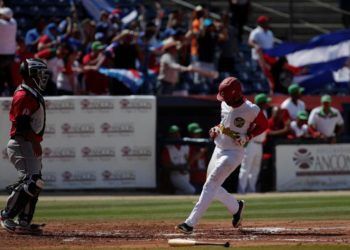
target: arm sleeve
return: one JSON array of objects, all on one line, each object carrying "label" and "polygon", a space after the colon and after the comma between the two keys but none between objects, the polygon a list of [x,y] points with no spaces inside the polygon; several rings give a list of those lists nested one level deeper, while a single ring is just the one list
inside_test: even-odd
[{"label": "arm sleeve", "polygon": [[253,122],[253,123],[255,126],[248,132],[248,136],[251,138],[252,138],[259,135],[265,131],[268,127],[268,123],[267,119],[264,114],[262,110],[261,109],[257,116]]},{"label": "arm sleeve", "polygon": [[161,59],[161,63],[165,64],[168,67],[175,70],[180,71],[185,71],[186,69],[187,68],[173,61],[168,54],[164,54]]}]

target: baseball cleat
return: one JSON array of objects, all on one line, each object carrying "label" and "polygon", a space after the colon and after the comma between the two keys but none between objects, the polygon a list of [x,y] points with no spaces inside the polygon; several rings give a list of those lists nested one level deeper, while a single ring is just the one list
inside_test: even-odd
[{"label": "baseball cleat", "polygon": [[193,231],[193,227],[190,226],[185,223],[184,223],[177,225],[175,228],[176,230],[186,234],[191,234]]},{"label": "baseball cleat", "polygon": [[244,200],[240,200],[238,201],[239,207],[238,211],[237,213],[233,215],[232,222],[232,224],[234,228],[237,228],[242,225],[241,224],[243,217],[243,213],[245,206],[245,202]]},{"label": "baseball cleat", "polygon": [[13,231],[17,234],[26,235],[42,235],[43,231],[41,228],[36,225],[34,226],[31,225],[27,226],[20,226],[18,225],[15,229],[15,231]]},{"label": "baseball cleat", "polygon": [[41,235],[43,232],[42,228],[47,224],[28,224],[28,223],[24,221],[21,221],[17,223],[17,226],[15,230],[15,233],[19,234],[36,235]]},{"label": "baseball cleat", "polygon": [[16,227],[19,225],[12,219],[2,219],[0,223],[2,228],[11,233],[15,233]]}]

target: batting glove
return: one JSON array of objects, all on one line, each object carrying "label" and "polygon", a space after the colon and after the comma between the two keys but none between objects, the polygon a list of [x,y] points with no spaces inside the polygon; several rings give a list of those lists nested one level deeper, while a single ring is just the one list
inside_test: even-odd
[{"label": "batting glove", "polygon": [[210,138],[215,139],[220,132],[220,129],[216,126],[214,127],[209,130],[209,134]]}]

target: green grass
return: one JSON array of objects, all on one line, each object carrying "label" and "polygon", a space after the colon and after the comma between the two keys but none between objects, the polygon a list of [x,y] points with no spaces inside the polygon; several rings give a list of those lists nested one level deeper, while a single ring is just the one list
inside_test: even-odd
[{"label": "green grass", "polygon": [[[157,197],[153,200],[149,197],[137,199],[132,198],[120,198],[104,200],[97,198],[94,200],[81,200],[65,201],[63,200],[39,201],[36,215],[36,219],[53,220],[99,220],[108,219],[123,220],[121,219],[136,220],[174,220],[183,219],[188,215],[197,199],[197,197],[184,198],[174,197]],[[311,220],[350,219],[350,194],[342,195],[324,195],[310,194],[309,196],[291,197],[288,194],[276,197],[266,196],[256,197],[246,197],[247,204],[245,215],[245,220],[294,220],[298,219]],[[214,220],[227,219],[227,212],[221,203],[213,202],[203,219]]]}]

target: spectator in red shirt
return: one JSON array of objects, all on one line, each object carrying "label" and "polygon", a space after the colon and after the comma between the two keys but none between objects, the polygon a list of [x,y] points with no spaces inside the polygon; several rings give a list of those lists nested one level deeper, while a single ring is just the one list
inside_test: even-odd
[{"label": "spectator in red shirt", "polygon": [[286,138],[288,133],[290,132],[290,118],[288,112],[278,107],[274,107],[273,109],[272,116],[268,121],[268,128],[267,133],[269,137],[282,138]]},{"label": "spectator in red shirt", "polygon": [[[93,70],[88,70],[84,72],[85,90],[88,94],[92,94],[96,95],[107,94],[108,92],[108,78],[97,71]],[[87,54],[83,57],[83,65],[96,65],[98,61],[99,57],[103,54],[101,52],[104,50],[105,46],[99,41],[95,41],[94,43],[93,41],[91,48],[91,52]]]}]

